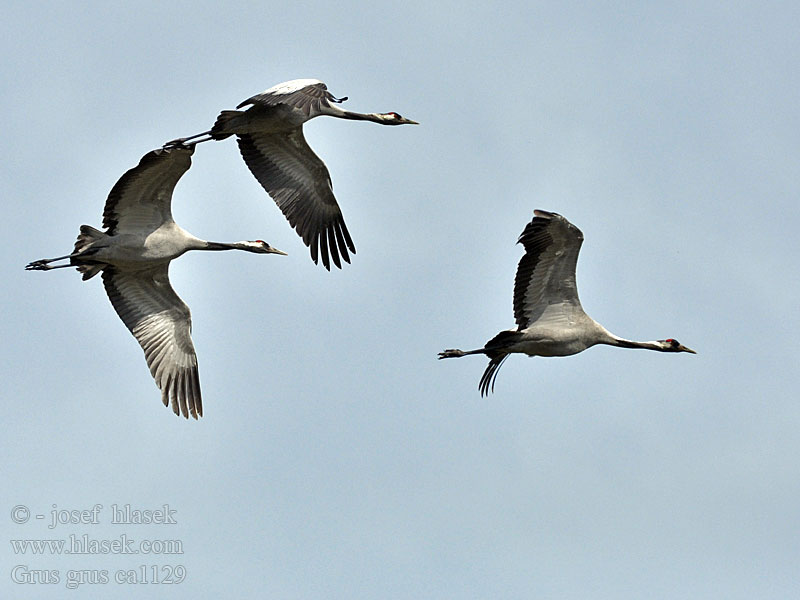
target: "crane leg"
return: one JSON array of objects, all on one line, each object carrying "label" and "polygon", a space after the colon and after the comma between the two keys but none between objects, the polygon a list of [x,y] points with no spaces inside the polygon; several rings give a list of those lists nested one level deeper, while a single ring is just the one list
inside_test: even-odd
[{"label": "crane leg", "polygon": [[69,259],[79,255],[76,254],[72,254],[49,259],[40,259],[29,263],[25,268],[27,270],[49,270],[57,268],[64,268],[74,265],[68,264],[56,266],[52,266],[48,264],[60,260]]},{"label": "crane leg", "polygon": [[26,270],[51,270],[55,269],[72,267],[77,265],[67,264],[57,265],[41,264],[36,262],[30,264],[25,267]]},{"label": "crane leg", "polygon": [[[165,143],[162,147],[166,149],[184,146],[186,146],[188,141],[197,140],[190,144],[187,145],[194,145],[208,141],[213,139],[210,134],[210,130],[202,133],[187,137],[174,139]],[[207,135],[206,139],[197,139],[202,137]]]},{"label": "crane leg", "polygon": [[440,359],[458,357],[462,357],[466,355],[464,351],[457,349],[448,349],[439,353],[438,358]]},{"label": "crane leg", "polygon": [[458,349],[447,349],[439,353],[438,355],[438,359],[464,357],[462,356],[477,354],[486,354],[486,348],[474,349],[476,350],[465,351]]}]

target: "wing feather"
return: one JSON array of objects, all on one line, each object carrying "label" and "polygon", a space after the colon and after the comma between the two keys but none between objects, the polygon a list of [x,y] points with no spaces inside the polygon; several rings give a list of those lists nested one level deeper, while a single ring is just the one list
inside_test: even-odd
[{"label": "wing feather", "polygon": [[340,256],[345,262],[350,263],[349,253],[355,253],[355,247],[345,224],[342,213],[333,193],[331,179],[327,168],[307,144],[302,132],[302,127],[285,132],[237,135],[241,154],[248,167],[256,178],[273,199],[289,222],[310,249],[312,259],[317,263],[319,247],[323,265],[330,270],[330,256],[336,266],[341,268]]},{"label": "wing feather", "polygon": [[116,312],[137,340],[143,349],[148,366],[155,381],[162,393],[162,400],[166,406],[171,406],[175,414],[197,418],[203,415],[196,354],[191,338],[191,318],[189,309],[171,287],[168,276],[168,265],[160,265],[147,270],[131,272],[121,272],[110,266],[104,269],[102,277],[107,294]]},{"label": "wing feather", "polygon": [[106,202],[103,215],[103,225],[110,235],[131,232],[152,231],[165,222],[172,220],[171,205],[173,191],[178,181],[191,165],[191,156],[195,150],[192,146],[153,150],[143,156],[138,165],[124,173],[111,190]]},{"label": "wing feather", "polygon": [[537,210],[534,217],[519,237],[518,243],[522,243],[526,251],[519,263],[515,279],[514,296],[514,313],[519,331],[541,319],[571,319],[579,312],[584,313],[578,297],[575,273],[578,256],[583,239],[582,232],[561,215]]},{"label": "wing feather", "polygon": [[327,89],[326,85],[322,81],[305,79],[307,80],[295,80],[276,85],[261,93],[253,96],[239,104],[236,108],[241,108],[248,105],[272,106],[285,105],[302,111],[309,119],[323,113],[325,108],[329,108],[332,102],[340,102]]}]

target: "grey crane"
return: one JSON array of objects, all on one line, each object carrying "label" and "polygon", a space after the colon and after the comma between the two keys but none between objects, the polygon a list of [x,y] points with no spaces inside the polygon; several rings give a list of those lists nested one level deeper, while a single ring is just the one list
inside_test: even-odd
[{"label": "grey crane", "polygon": [[[26,266],[26,270],[48,270],[75,266],[86,281],[101,271],[105,290],[116,312],[140,344],[152,375],[161,392],[164,405],[171,405],[175,414],[197,419],[203,412],[196,354],[191,338],[191,319],[189,309],[171,287],[168,275],[170,261],[191,250],[240,250],[261,254],[286,254],[261,240],[226,243],[205,241],[188,233],[174,222],[171,212],[171,201],[174,188],[181,177],[190,167],[194,147],[176,146],[170,149],[157,149],[146,154],[135,167],[124,173],[109,193],[102,216],[105,232],[83,224],[72,253],[56,258],[33,261]],[[66,264],[52,265],[54,261],[68,260]]]},{"label": "grey crane", "polygon": [[350,263],[349,252],[355,254],[355,247],[334,194],[328,169],[306,142],[302,127],[306,121],[322,115],[345,119],[369,121],[384,125],[419,124],[396,113],[359,113],[345,110],[336,105],[348,99],[334,97],[323,82],[315,79],[298,79],[276,85],[240,103],[237,109],[249,106],[246,110],[226,110],[221,112],[211,130],[196,135],[167,142],[166,147],[191,141],[199,143],[211,140],[221,140],[236,134],[241,154],[250,171],[276,203],[291,225],[309,248],[312,260],[317,263],[320,256],[326,269],[330,270],[330,258],[341,269],[341,258]]},{"label": "grey crane", "polygon": [[518,243],[522,243],[526,252],[519,262],[515,279],[513,306],[517,329],[500,332],[480,349],[467,351],[448,349],[438,354],[439,359],[460,357],[475,354],[485,354],[490,361],[478,384],[482,397],[493,389],[498,370],[508,356],[513,353],[523,353],[529,356],[566,356],[578,353],[598,344],[603,344],[625,348],[640,348],[665,352],[695,352],[673,339],[639,342],[621,338],[611,333],[585,313],[579,301],[575,275],[578,256],[584,237],[579,229],[559,214],[535,209],[534,217],[519,237]]}]

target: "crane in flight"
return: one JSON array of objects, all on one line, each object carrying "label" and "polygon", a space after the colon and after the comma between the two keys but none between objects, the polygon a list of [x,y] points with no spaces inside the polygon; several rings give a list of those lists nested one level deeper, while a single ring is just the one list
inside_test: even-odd
[{"label": "crane in flight", "polygon": [[324,267],[330,271],[330,261],[341,269],[341,259],[350,263],[349,253],[355,254],[355,247],[334,194],[328,169],[307,143],[303,134],[303,123],[322,115],[344,119],[368,121],[384,125],[419,124],[396,113],[356,113],[337,106],[348,98],[335,98],[328,90],[326,84],[316,79],[297,79],[276,85],[239,103],[237,110],[223,110],[210,130],[196,135],[167,142],[164,147],[224,139],[236,134],[241,155],[253,175],[272,198],[310,251],[312,260],[317,263],[320,256]]},{"label": "crane in flight", "polygon": [[665,352],[695,352],[673,339],[639,342],[621,338],[611,333],[585,313],[579,301],[575,275],[578,256],[584,238],[582,232],[565,218],[557,213],[535,210],[534,217],[521,234],[517,243],[523,243],[525,252],[518,265],[515,280],[513,304],[517,328],[501,332],[487,342],[483,348],[467,351],[448,349],[438,354],[439,359],[456,358],[474,354],[485,354],[490,360],[478,384],[482,397],[493,389],[498,370],[508,356],[513,353],[523,353],[529,356],[566,356],[576,354],[599,343],[624,348],[639,348]]},{"label": "crane in flight", "polygon": [[[236,249],[259,254],[286,254],[261,240],[226,243],[205,241],[188,233],[174,222],[171,212],[172,193],[177,182],[190,167],[194,147],[176,146],[169,149],[157,149],[146,154],[135,167],[124,173],[109,193],[103,215],[104,232],[83,224],[72,253],[57,258],[36,260],[26,266],[26,270],[48,270],[75,266],[86,281],[101,271],[105,290],[116,312],[142,347],[150,371],[161,392],[164,406],[171,405],[174,414],[197,419],[203,412],[196,354],[191,338],[191,319],[189,309],[171,287],[168,275],[170,261],[191,250],[219,251]],[[65,264],[51,264],[65,259]]]}]

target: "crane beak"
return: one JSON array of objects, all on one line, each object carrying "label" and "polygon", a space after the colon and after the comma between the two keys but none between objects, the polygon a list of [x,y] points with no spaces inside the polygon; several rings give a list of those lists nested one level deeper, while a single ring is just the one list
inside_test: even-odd
[{"label": "crane beak", "polygon": [[272,247],[271,246],[268,252],[269,253],[287,256],[289,255],[285,252]]},{"label": "crane beak", "polygon": [[401,123],[404,124],[419,124],[419,123],[410,119],[404,118],[403,117]]},{"label": "crane beak", "polygon": [[678,350],[684,352],[695,354],[697,354],[697,352],[685,346],[679,344],[678,346]]}]

